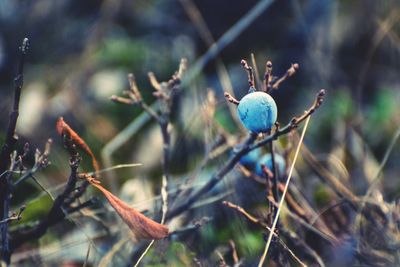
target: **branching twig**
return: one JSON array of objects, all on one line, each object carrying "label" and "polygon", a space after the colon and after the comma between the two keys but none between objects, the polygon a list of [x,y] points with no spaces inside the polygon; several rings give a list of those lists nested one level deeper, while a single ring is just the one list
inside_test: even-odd
[{"label": "branching twig", "polygon": [[[1,149],[0,156],[0,174],[4,173],[8,169],[10,162],[10,155],[17,141],[17,137],[15,133],[19,111],[19,105],[23,82],[23,71],[25,56],[29,47],[29,41],[26,37],[19,48],[20,52],[20,59],[16,76],[14,80],[14,97],[13,108],[10,114],[8,128],[5,141]],[[4,220],[9,217],[9,209],[11,197],[11,178],[9,174],[6,178],[0,178],[0,209],[1,215],[0,219]],[[2,242],[1,257],[7,265],[8,263],[9,265],[11,252],[9,247],[8,224],[6,223],[0,225],[1,231],[1,238]]]},{"label": "branching twig", "polygon": [[310,118],[311,117],[307,116],[307,119],[296,151],[294,157],[293,162],[289,171],[288,177],[283,191],[281,200],[280,200],[278,208],[276,213],[274,219],[271,229],[271,231],[268,237],[264,251],[258,265],[258,267],[262,267],[264,263],[270,245],[272,240],[272,234],[277,224],[282,206],[285,199],[286,193],[288,189],[291,179],[294,167],[294,165],[296,162],[305,134]]},{"label": "branching twig", "polygon": [[[70,163],[71,172],[66,185],[63,191],[55,200],[50,210],[45,219],[44,219],[35,227],[26,231],[15,234],[10,241],[10,248],[12,251],[16,249],[25,243],[31,240],[39,238],[45,234],[50,227],[54,225],[63,220],[66,216],[66,210],[69,209],[69,204],[73,202],[78,196],[77,194],[73,195],[76,185],[78,178],[78,174],[77,170],[80,163],[80,159],[78,153],[73,153],[74,147],[73,145],[70,149],[70,153],[75,155],[71,156]],[[78,209],[72,209],[72,211],[76,211]],[[81,206],[82,209],[84,206]]]},{"label": "branching twig", "polygon": [[291,66],[286,72],[283,76],[273,83],[275,84],[272,85],[272,89],[278,89],[281,84],[290,77],[295,74],[298,68],[299,68],[299,64],[295,63],[293,64],[291,64]]},{"label": "branching twig", "polygon": [[288,251],[291,256],[300,264],[303,266],[306,266],[294,253],[280,238],[275,232],[271,233],[271,228],[266,224],[262,221],[258,219],[250,214],[245,210],[243,208],[228,201],[223,201],[224,205],[237,211],[250,221],[258,225],[267,230],[278,240],[280,245],[287,251]]},{"label": "branching twig", "polygon": [[[116,96],[112,96],[111,99],[118,102],[129,104],[137,104],[145,111],[159,124],[163,142],[163,151],[162,166],[163,170],[161,191],[162,203],[162,207],[161,224],[164,224],[168,210],[168,183],[170,174],[169,173],[170,148],[171,144],[169,128],[170,124],[170,119],[173,97],[181,82],[182,77],[187,67],[187,63],[186,59],[182,59],[180,63],[178,71],[174,74],[170,80],[166,82],[159,83],[155,75],[151,71],[148,75],[151,84],[155,90],[152,94],[159,99],[161,107],[158,112],[144,102],[140,92],[132,74],[128,75],[128,77],[131,89],[128,95],[131,99],[121,99]],[[136,262],[134,266],[138,266],[155,241],[156,240],[152,240]]]},{"label": "branching twig", "polygon": [[302,115],[298,117],[293,118],[286,126],[277,130],[271,135],[258,142],[254,143],[257,137],[257,135],[251,132],[244,142],[239,150],[233,155],[229,159],[221,169],[214,174],[208,182],[195,192],[191,195],[179,206],[173,209],[168,213],[167,218],[168,219],[172,218],[180,214],[188,209],[192,204],[209,191],[224,178],[226,174],[230,172],[242,156],[257,148],[267,144],[276,139],[280,136],[288,133],[295,128],[309,116],[322,104],[323,98],[325,94],[325,90],[321,89],[318,93],[314,102],[310,108]]},{"label": "branching twig", "polygon": [[250,133],[243,146],[237,153],[233,155],[223,167],[215,174],[212,177],[209,181],[198,190],[188,197],[184,202],[184,203],[170,211],[168,214],[167,219],[172,218],[180,214],[189,208],[196,201],[202,196],[209,191],[224,178],[226,174],[230,172],[243,155],[250,151],[248,148],[250,144],[251,144],[257,139],[257,135],[253,133]]},{"label": "branching twig", "polygon": [[35,152],[35,162],[33,167],[25,172],[18,180],[14,182],[13,186],[15,187],[17,186],[24,181],[29,178],[35,173],[40,170],[47,167],[49,164],[48,156],[50,152],[52,141],[53,140],[49,139],[48,140],[45,146],[44,152],[42,153],[37,149]]},{"label": "branching twig", "polygon": [[14,213],[9,216],[9,217],[5,219],[0,221],[0,225],[9,223],[9,222],[17,220],[17,221],[22,219],[22,213],[25,209],[25,206],[23,206],[19,209],[18,213]]},{"label": "branching twig", "polygon": [[295,117],[285,126],[283,128],[279,128],[271,135],[267,137],[262,140],[257,142],[250,147],[250,150],[263,146],[278,138],[280,136],[288,133],[294,129],[297,128],[300,123],[301,123],[317,110],[321,105],[323,101],[325,94],[326,93],[324,89],[321,89],[316,96],[313,103],[309,109],[305,111],[304,112],[301,116]]}]

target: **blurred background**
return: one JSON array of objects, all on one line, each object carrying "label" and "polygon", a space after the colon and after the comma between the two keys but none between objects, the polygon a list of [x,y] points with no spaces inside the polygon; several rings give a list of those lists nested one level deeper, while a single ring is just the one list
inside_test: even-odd
[{"label": "blurred background", "polygon": [[[18,61],[18,47],[25,36],[31,43],[24,70],[24,85],[17,128],[20,150],[27,141],[32,147],[31,164],[34,148],[42,149],[48,137],[54,140],[50,160],[52,164],[35,177],[56,195],[69,173],[68,156],[55,130],[55,120],[61,116],[77,131],[95,152],[103,167],[128,163],[143,163],[141,167],[118,170],[104,174],[104,182],[114,193],[151,216],[159,212],[159,205],[154,205],[160,190],[162,146],[161,136],[156,124],[150,120],[141,120],[141,108],[110,102],[110,95],[121,95],[128,87],[127,74],[133,72],[147,104],[155,102],[147,75],[152,70],[160,81],[168,80],[178,67],[181,58],[188,58],[188,73],[173,112],[171,172],[177,185],[200,165],[207,146],[215,138],[215,129],[206,128],[199,113],[210,89],[215,92],[217,103],[214,119],[224,130],[239,138],[246,135],[236,123],[237,119],[223,97],[223,92],[232,90],[239,100],[248,90],[247,77],[240,64],[241,58],[249,59],[254,54],[259,73],[263,74],[266,61],[272,60],[274,74],[281,77],[292,63],[300,63],[299,72],[272,94],[279,109],[278,121],[283,125],[308,108],[319,89],[326,88],[327,94],[323,107],[312,117],[304,142],[308,149],[358,195],[365,193],[400,125],[400,77],[400,2],[396,0],[284,0],[212,1],[208,0],[146,1],[109,0],[99,1],[46,0],[28,1],[0,0],[0,141],[4,140],[13,94],[13,81]],[[211,220],[198,230],[177,236],[167,244],[161,242],[148,256],[145,266],[195,266],[194,257],[206,266],[215,266],[219,260],[216,249],[223,254],[228,250],[228,239],[234,239],[240,257],[247,267],[255,263],[263,248],[262,231],[231,210],[221,208],[220,200],[229,198],[246,207],[257,210],[263,205],[262,188],[249,184],[235,170],[224,181],[220,189],[226,196],[214,191],[219,200],[200,208],[192,217],[181,219],[186,223],[206,217]],[[61,262],[67,266],[77,266],[85,260],[88,245],[86,237],[94,238],[100,230],[91,216],[74,219],[80,223],[65,222],[54,228],[40,240],[13,256],[16,265],[38,262],[56,265]],[[28,182],[15,191],[15,207],[24,202],[27,206],[22,221],[14,224],[33,223],[47,213],[52,201],[34,183]],[[300,158],[295,179],[313,207],[318,210],[328,202],[331,194]],[[383,201],[391,202],[397,200],[400,192],[399,173],[400,148],[396,142],[384,167],[381,188]],[[97,265],[121,238],[115,230],[112,238],[100,237],[100,245],[90,253],[91,264]],[[117,266],[132,264],[137,245],[124,243],[125,252],[108,260]],[[229,152],[211,161],[200,173],[197,180],[204,181],[227,159]],[[82,170],[90,171],[90,161],[84,157]],[[327,256],[325,260],[335,266],[335,256]],[[241,191],[234,186],[241,183]]]}]

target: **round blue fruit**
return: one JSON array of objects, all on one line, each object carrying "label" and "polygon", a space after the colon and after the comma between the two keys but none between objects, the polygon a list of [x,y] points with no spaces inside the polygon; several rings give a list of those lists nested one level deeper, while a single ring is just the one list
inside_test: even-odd
[{"label": "round blue fruit", "polygon": [[246,128],[250,131],[256,133],[268,132],[272,127],[275,123],[277,119],[277,107],[275,102],[273,98],[268,94],[260,91],[249,93],[240,100],[238,107],[238,114],[241,121]]},{"label": "round blue fruit", "polygon": [[261,157],[261,154],[262,152],[260,148],[257,148],[242,156],[239,161],[241,164],[247,168],[252,169],[256,164]]},{"label": "round blue fruit", "polygon": [[[270,153],[268,153],[261,157],[257,163],[255,173],[260,176],[264,176],[264,174],[261,165],[263,164],[267,167],[272,171],[272,157]],[[278,171],[278,176],[281,177],[285,175],[286,169],[286,163],[284,158],[280,155],[276,153],[274,154],[275,164],[275,165]]]}]

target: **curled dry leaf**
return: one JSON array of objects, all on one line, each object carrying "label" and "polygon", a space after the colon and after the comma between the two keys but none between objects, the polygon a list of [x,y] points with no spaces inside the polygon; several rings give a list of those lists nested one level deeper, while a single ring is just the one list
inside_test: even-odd
[{"label": "curled dry leaf", "polygon": [[136,238],[141,239],[161,239],[166,237],[170,233],[167,227],[152,220],[133,208],[123,201],[114,195],[102,186],[99,181],[91,177],[87,177],[87,179],[90,183],[101,191],[107,199],[111,205],[131,230]]},{"label": "curled dry leaf", "polygon": [[56,129],[59,135],[66,135],[72,139],[76,146],[77,146],[90,156],[92,160],[92,164],[95,171],[98,172],[100,168],[99,164],[90,148],[80,136],[64,121],[63,117],[60,117],[57,121],[56,125]]}]

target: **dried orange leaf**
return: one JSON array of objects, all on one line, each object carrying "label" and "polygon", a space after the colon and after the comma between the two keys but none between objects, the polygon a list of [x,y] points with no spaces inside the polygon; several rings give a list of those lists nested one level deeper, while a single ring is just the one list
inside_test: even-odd
[{"label": "dried orange leaf", "polygon": [[56,129],[59,135],[66,135],[70,137],[74,142],[76,146],[77,146],[90,156],[92,160],[92,164],[95,171],[98,172],[100,168],[100,167],[93,153],[89,147],[81,137],[63,120],[63,117],[60,117],[57,121],[56,125]]},{"label": "dried orange leaf", "polygon": [[108,200],[111,205],[131,230],[136,238],[141,239],[161,239],[166,237],[170,233],[167,227],[152,220],[133,208],[123,201],[104,188],[100,183],[100,182],[92,178],[88,178],[88,181],[94,186],[100,190]]}]

